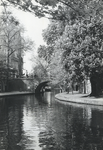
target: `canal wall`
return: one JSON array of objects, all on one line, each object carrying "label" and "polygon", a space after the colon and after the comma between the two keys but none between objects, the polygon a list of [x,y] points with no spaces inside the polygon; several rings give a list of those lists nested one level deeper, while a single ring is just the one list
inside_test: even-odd
[{"label": "canal wall", "polygon": [[9,92],[14,91],[32,91],[33,89],[33,80],[25,79],[20,79],[16,78],[18,79],[10,79],[8,82],[8,90]]}]

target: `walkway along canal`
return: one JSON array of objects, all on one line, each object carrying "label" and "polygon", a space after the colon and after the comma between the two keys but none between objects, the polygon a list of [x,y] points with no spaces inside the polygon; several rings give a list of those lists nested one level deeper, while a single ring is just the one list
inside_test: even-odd
[{"label": "walkway along canal", "polygon": [[103,106],[98,106],[78,104],[60,101],[56,100],[54,96],[57,93],[53,92],[48,92],[36,97],[33,95],[24,95],[4,97],[0,97],[0,150],[96,150],[103,150]]},{"label": "walkway along canal", "polygon": [[96,98],[96,97],[89,96],[88,94],[81,94],[76,91],[75,90],[74,95],[71,91],[69,94],[67,92],[56,94],[55,97],[57,99],[60,101],[62,101],[74,103],[83,104],[92,105],[103,106],[103,96],[99,97]]}]

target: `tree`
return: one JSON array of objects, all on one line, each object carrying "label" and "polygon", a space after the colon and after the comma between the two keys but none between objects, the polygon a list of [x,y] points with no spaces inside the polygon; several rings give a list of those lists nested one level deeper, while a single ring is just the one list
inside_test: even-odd
[{"label": "tree", "polygon": [[53,46],[49,45],[50,46],[40,45],[37,51],[38,52],[38,56],[39,58],[43,58],[48,64],[48,66],[51,60],[51,56],[53,52]]},{"label": "tree", "polygon": [[[12,67],[12,60],[15,58],[19,60],[19,66],[21,66],[21,58],[23,55],[24,51],[31,50],[33,45],[33,42],[30,40],[24,38],[23,35],[24,30],[23,27],[21,27],[18,21],[12,16],[11,12],[6,12],[8,11],[4,12],[3,11],[2,15],[0,19],[1,25],[0,30],[1,31],[0,34],[1,43],[0,41],[1,49],[1,53],[4,53],[6,56],[7,68]],[[21,72],[18,70],[19,71],[19,75],[21,76]],[[20,67],[19,68],[20,70]]]},{"label": "tree", "polygon": [[[102,73],[103,75],[103,51],[102,34],[102,20],[98,18],[98,21],[97,18],[92,18],[92,20],[88,20],[87,22],[82,22],[78,24],[74,24],[73,26],[68,26],[68,32],[66,29],[66,34],[67,32],[69,36],[67,37],[69,38],[68,43],[69,49],[66,50],[63,57],[64,57],[64,62],[66,70],[67,70],[73,79],[74,76],[76,80],[82,80],[86,77],[90,77],[90,79],[92,87],[92,91],[91,95],[93,95],[97,96],[101,94],[102,94],[102,90],[103,88],[102,84],[103,80]],[[65,45],[64,41],[63,43],[63,47]]]},{"label": "tree", "polygon": [[40,58],[36,56],[36,58],[33,54],[31,60],[32,61],[32,65],[33,67],[31,75],[34,76],[34,77],[39,83],[48,79],[49,78],[48,69],[48,64],[44,58]]},{"label": "tree", "polygon": [[38,49],[38,56],[41,58],[45,59],[45,60],[48,64],[48,72],[50,75],[50,80],[51,80],[53,85],[60,84],[58,85],[62,84],[65,79],[65,70],[63,70],[62,63],[61,59],[62,51],[61,49],[58,49],[58,45],[55,44],[59,42],[59,39],[58,39],[62,33],[64,28],[63,23],[61,22],[52,21],[51,23],[46,30],[43,31],[43,36],[45,41],[47,45],[45,46],[40,46]]},{"label": "tree", "polygon": [[4,53],[6,57],[7,66],[8,70],[10,68],[12,63],[12,59],[15,57],[19,59],[20,59],[22,51],[21,47],[22,47],[21,29],[18,24],[20,24],[11,16],[10,12],[9,12],[5,14],[5,13],[4,11],[0,19],[1,23],[2,23],[0,29],[1,33],[0,31],[0,35],[1,43],[0,41],[1,49],[1,53]]}]

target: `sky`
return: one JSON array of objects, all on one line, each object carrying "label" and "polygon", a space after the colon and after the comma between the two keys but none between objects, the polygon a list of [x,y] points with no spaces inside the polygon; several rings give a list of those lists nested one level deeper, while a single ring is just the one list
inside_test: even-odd
[{"label": "sky", "polygon": [[[35,45],[35,47],[33,51],[34,51],[34,55],[38,54],[37,53],[37,50],[38,46],[44,44],[43,37],[42,38],[42,33],[43,29],[46,29],[49,23],[49,20],[45,18],[42,18],[40,19],[34,15],[28,12],[24,12],[21,10],[15,9],[17,8],[13,8],[11,9],[14,16],[19,20],[20,24],[22,24],[25,29],[25,37],[27,37],[34,41]],[[32,65],[30,59],[32,55],[30,52],[27,52],[24,58],[24,69],[28,71],[28,73],[31,72],[32,68]]]}]

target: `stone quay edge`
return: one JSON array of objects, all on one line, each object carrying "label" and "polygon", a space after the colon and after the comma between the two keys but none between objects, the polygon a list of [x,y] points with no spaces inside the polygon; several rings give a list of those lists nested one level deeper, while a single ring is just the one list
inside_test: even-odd
[{"label": "stone quay edge", "polygon": [[93,105],[103,106],[103,97],[95,98],[97,97],[91,97],[87,95],[89,94],[85,94],[73,93],[74,94],[70,93],[69,94],[65,92],[64,93],[60,93],[55,95],[55,98],[58,100],[64,102],[62,101],[67,102],[76,103],[80,104]]}]

